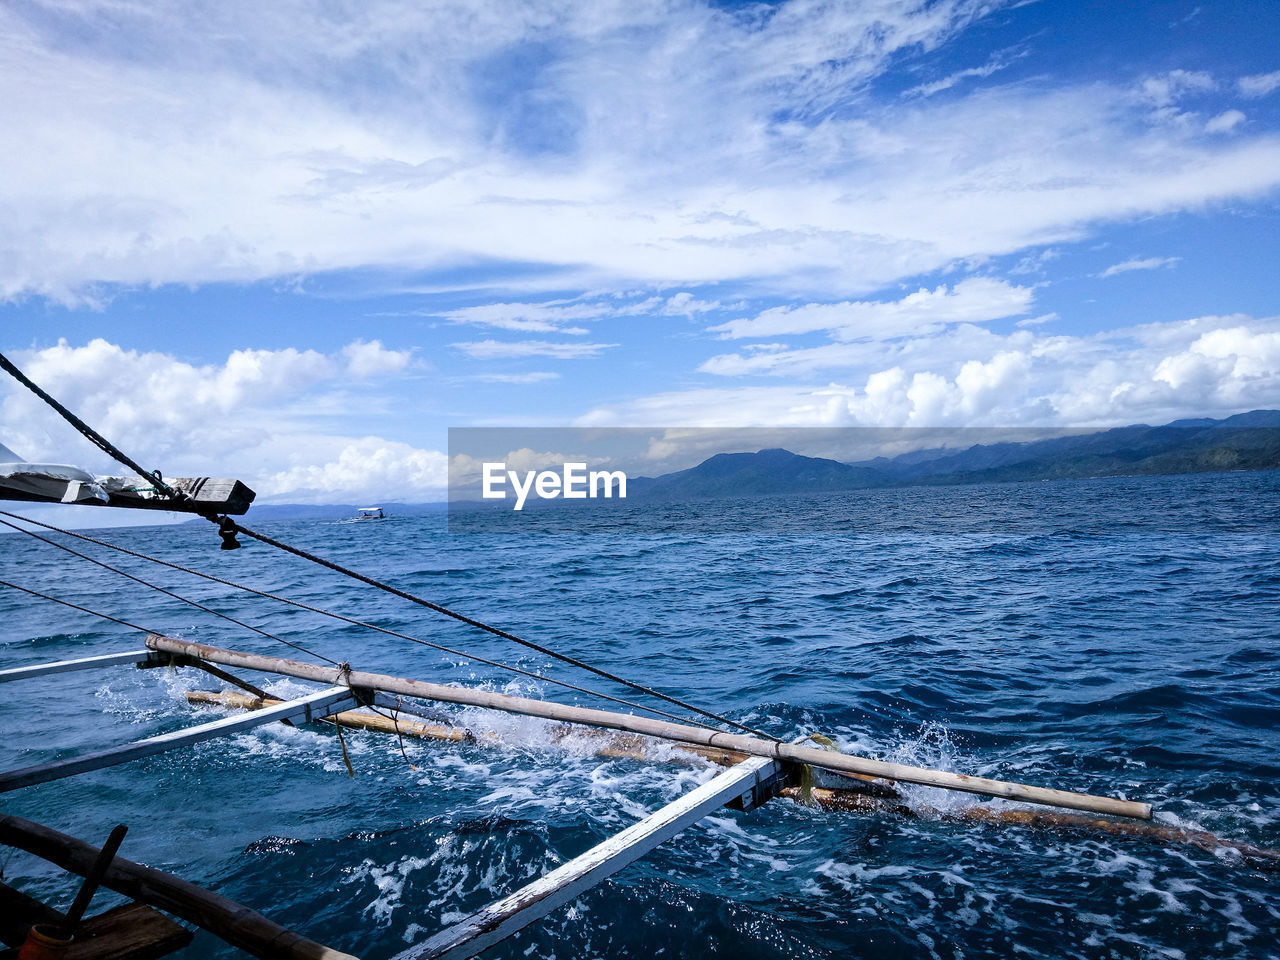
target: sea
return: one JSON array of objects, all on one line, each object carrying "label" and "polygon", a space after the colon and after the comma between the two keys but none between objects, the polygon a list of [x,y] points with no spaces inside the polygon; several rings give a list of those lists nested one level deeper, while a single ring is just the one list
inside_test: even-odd
[{"label": "sea", "polygon": [[[357,523],[311,519],[246,521],[250,526],[428,599],[787,740],[817,732],[864,756],[1153,803],[1157,821],[1263,847],[1280,847],[1280,472],[1244,472],[861,491],[810,497],[722,499],[683,504],[583,504],[583,512],[450,522],[439,511]],[[485,955],[497,958],[967,958],[1180,958],[1280,956],[1280,879],[1231,852],[1085,832],[966,822],[946,814],[999,801],[912,786],[904,812],[829,813],[779,798],[750,813],[721,810]],[[246,904],[315,940],[370,960],[388,958],[582,852],[716,775],[711,765],[596,757],[587,739],[556,741],[547,722],[443,705],[452,722],[495,734],[476,743],[442,743],[346,731],[349,777],[339,738],[326,727],[272,725],[129,764],[3,795],[0,808],[99,844],[117,822],[130,827],[120,855],[172,872]],[[538,674],[527,678],[57,536],[51,538],[289,641],[360,669],[587,705],[603,704],[545,680],[549,676],[663,708],[658,702],[256,542],[226,552],[207,523],[96,533],[133,549]],[[188,705],[186,690],[224,688],[198,671],[115,667],[0,686],[0,760],[6,769],[70,756],[226,716],[224,707]],[[305,660],[305,655],[21,534],[0,535],[0,577],[173,637]],[[139,649],[137,631],[0,587],[0,667]],[[78,881],[30,855],[0,848],[4,881],[66,908]],[[213,960],[237,951],[200,932],[185,956]],[[301,681],[245,674],[284,698],[311,689]]]}]

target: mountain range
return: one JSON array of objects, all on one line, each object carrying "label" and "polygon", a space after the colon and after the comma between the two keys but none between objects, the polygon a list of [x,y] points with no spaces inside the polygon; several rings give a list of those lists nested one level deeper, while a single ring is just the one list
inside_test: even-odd
[{"label": "mountain range", "polygon": [[1033,480],[1272,469],[1280,468],[1280,410],[1257,410],[1218,420],[1206,418],[1175,421],[1162,426],[1134,425],[1096,432],[1031,441],[977,444],[961,450],[948,448],[914,451],[896,457],[850,462],[803,456],[778,448],[749,453],[720,453],[691,468],[653,478],[638,477],[628,480],[628,498],[674,500],[709,497],[824,492],[897,486],[944,485]]}]

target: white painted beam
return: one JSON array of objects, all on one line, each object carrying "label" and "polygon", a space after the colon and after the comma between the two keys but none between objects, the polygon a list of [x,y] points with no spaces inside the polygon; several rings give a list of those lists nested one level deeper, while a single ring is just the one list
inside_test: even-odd
[{"label": "white painted beam", "polygon": [[729,801],[751,795],[756,785],[779,775],[781,766],[775,761],[754,757],[731,768],[696,789],[537,880],[397,955],[393,960],[460,960],[472,957],[583,893]]},{"label": "white painted beam", "polygon": [[40,783],[52,781],[119,764],[249,729],[264,724],[287,719],[302,722],[317,720],[358,705],[352,691],[347,686],[336,686],[258,711],[226,717],[208,723],[65,760],[35,765],[0,773],[0,793]]},{"label": "white painted beam", "polygon": [[145,664],[154,658],[159,660],[151,650],[143,650],[66,660],[0,670],[0,683],[36,677],[123,664]]}]

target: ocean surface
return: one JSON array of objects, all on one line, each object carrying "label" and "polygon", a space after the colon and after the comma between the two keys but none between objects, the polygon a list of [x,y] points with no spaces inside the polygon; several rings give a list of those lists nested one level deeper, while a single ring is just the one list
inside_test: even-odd
[{"label": "ocean surface", "polygon": [[[851,752],[976,774],[1153,802],[1160,822],[1208,830],[1235,841],[1280,848],[1280,473],[1238,473],[859,492],[806,499],[719,500],[683,506],[583,505],[582,522],[532,516],[517,533],[495,516],[449,532],[442,515],[394,516],[383,522],[247,521],[265,532],[562,651],[787,738],[820,731]],[[500,733],[497,744],[436,744],[371,733],[346,732],[352,779],[332,731],[275,725],[119,767],[3,795],[0,808],[99,843],[117,821],[131,828],[120,853],[208,886],[322,942],[372,960],[388,957],[614,833],[717,773],[711,766],[597,758],[583,745],[552,744],[544,722],[445,707],[461,723]],[[1260,872],[1229,852],[1088,834],[904,816],[826,813],[778,799],[749,814],[721,811],[487,955],[494,957],[871,957],[1267,957],[1280,955],[1280,873]],[[6,769],[116,744],[225,715],[221,708],[188,706],[184,691],[222,685],[194,671],[119,667],[0,686],[0,760]],[[258,543],[224,553],[211,526],[197,524],[104,531],[108,540],[420,637],[624,696],[624,690]],[[81,550],[356,668],[581,703],[583,696],[81,544]],[[22,535],[0,535],[0,576],[176,637],[297,658],[297,653]],[[129,629],[0,588],[0,665],[6,667],[138,648],[142,638]],[[66,906],[76,882],[35,858],[0,848],[4,880]],[[915,787],[912,808],[953,810],[987,801]],[[187,957],[235,957],[233,949],[202,933]],[[305,683],[246,674],[276,694],[300,694]]]}]

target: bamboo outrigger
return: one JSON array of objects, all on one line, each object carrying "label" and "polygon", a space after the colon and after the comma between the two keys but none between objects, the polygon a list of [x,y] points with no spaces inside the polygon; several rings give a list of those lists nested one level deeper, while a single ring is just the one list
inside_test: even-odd
[{"label": "bamboo outrigger", "polygon": [[[0,366],[45,400],[101,449],[140,473],[130,491],[116,496],[101,479],[71,469],[21,465],[0,474],[0,498],[183,510],[217,523],[224,549],[234,549],[239,532],[471,625],[745,732],[731,733],[705,725],[691,725],[651,707],[639,708],[671,719],[658,719],[354,670],[347,664],[327,667],[147,634],[143,648],[0,671],[0,684],[71,672],[116,667],[196,667],[246,693],[193,692],[189,700],[245,710],[206,723],[70,758],[0,772],[0,794],[101,769],[270,723],[319,722],[453,742],[494,743],[492,735],[462,727],[424,707],[407,707],[403,699],[483,708],[555,722],[553,741],[584,731],[600,755],[652,758],[655,744],[665,744],[671,756],[712,762],[726,768],[711,780],[558,868],[400,953],[393,960],[458,960],[475,955],[572,899],[723,805],[751,810],[780,795],[832,811],[918,816],[943,815],[905,800],[899,784],[914,784],[1036,805],[1033,809],[979,803],[947,816],[980,823],[1085,830],[1231,851],[1255,867],[1280,868],[1280,852],[1226,841],[1209,834],[1153,823],[1150,803],[926,769],[771,739],[734,721],[654,691],[240,526],[226,514],[243,514],[255,494],[237,481],[167,481],[145,470],[61,406],[0,355]],[[135,901],[130,913],[93,917],[104,934],[129,927],[135,943],[112,934],[96,944],[120,949],[94,952],[76,942],[66,960],[151,960],[181,946],[186,931],[167,928],[156,907],[202,928],[264,960],[356,960],[283,928],[252,910],[172,876],[117,857],[39,824],[0,813],[0,843],[24,849],[75,873],[101,875],[101,883]],[[25,921],[59,922],[59,913],[0,883],[0,906],[23,915],[17,924],[0,922],[0,937],[10,943]],[[291,700],[275,700],[226,668],[253,670],[323,685]],[[835,782],[814,788],[804,773],[824,770]],[[388,719],[363,712],[369,706],[390,707],[396,714]],[[637,707],[615,697],[556,681],[581,692]],[[317,612],[392,633],[328,611]],[[5,584],[53,600],[23,586]],[[244,587],[262,596],[291,601]]]},{"label": "bamboo outrigger", "polygon": [[[275,721],[329,721],[348,726],[454,742],[483,742],[490,737],[453,724],[379,717],[358,711],[361,706],[380,703],[401,711],[404,698],[479,707],[555,721],[566,731],[594,730],[595,746],[602,755],[648,757],[655,742],[670,744],[678,754],[727,766],[717,777],[575,859],[398,955],[394,960],[471,957],[560,906],[726,803],[750,810],[780,795],[828,809],[918,815],[921,811],[906,806],[896,784],[909,783],[1083,811],[1092,815],[976,805],[960,815],[968,821],[1086,830],[1231,849],[1255,866],[1280,867],[1280,853],[1223,841],[1211,835],[1150,824],[1151,808],[1145,803],[954,774],[663,721],[385,675],[311,665],[292,660],[231,650],[150,634],[142,650],[0,671],[0,683],[66,672],[131,664],[141,668],[200,667],[251,691],[257,688],[222,669],[229,666],[325,684],[319,690],[285,702],[252,695],[194,692],[189,700],[248,710],[179,731],[72,758],[0,773],[0,793],[105,767]],[[106,885],[198,923],[258,956],[268,956],[262,938],[247,937],[234,909],[201,910],[157,890],[146,868],[118,861]],[[21,846],[71,869],[84,866],[88,846],[11,817],[0,819],[0,842]],[[289,960],[344,960],[346,955],[312,944],[300,935],[274,933],[268,939],[277,946],[287,939]],[[797,785],[804,764],[837,774],[842,788],[804,788]],[[268,920],[254,916],[249,928],[271,930]],[[173,890],[177,878],[166,878],[160,889]]]}]

